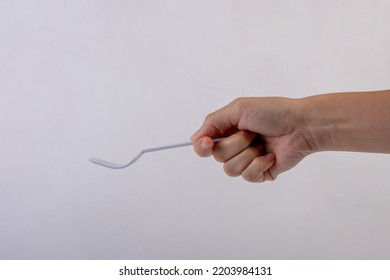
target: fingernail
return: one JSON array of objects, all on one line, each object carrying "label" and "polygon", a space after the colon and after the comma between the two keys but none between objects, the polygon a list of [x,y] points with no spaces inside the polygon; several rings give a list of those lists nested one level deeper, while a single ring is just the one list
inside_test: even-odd
[{"label": "fingernail", "polygon": [[201,148],[205,150],[209,149],[211,146],[209,142],[210,141],[208,141],[205,139],[203,139],[200,144]]}]

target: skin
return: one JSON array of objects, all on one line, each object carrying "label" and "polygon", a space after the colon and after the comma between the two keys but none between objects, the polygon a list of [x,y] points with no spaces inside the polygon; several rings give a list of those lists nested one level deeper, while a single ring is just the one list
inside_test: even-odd
[{"label": "skin", "polygon": [[[238,98],[226,106],[208,115],[200,129],[190,138],[195,142],[194,149],[199,156],[204,157],[213,155],[216,160],[223,163],[225,172],[230,176],[241,176],[249,182],[262,182],[276,179],[278,175],[292,168],[307,156],[315,152],[326,151],[345,151],[390,153],[390,90],[381,91],[325,94],[298,99],[275,97],[262,97]],[[211,138],[226,137],[228,138],[214,144]]]}]

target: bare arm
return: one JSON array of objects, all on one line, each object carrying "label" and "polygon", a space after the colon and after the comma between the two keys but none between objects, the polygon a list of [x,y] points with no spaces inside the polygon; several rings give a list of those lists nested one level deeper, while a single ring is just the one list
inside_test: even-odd
[{"label": "bare arm", "polygon": [[390,153],[390,89],[385,91],[365,92],[346,93],[326,94],[304,98],[300,100],[301,106],[302,116],[308,131],[307,139],[313,144],[313,151],[348,151],[369,152]]}]

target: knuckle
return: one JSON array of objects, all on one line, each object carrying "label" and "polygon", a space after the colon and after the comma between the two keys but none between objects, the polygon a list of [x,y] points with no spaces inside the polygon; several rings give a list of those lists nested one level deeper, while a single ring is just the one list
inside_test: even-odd
[{"label": "knuckle", "polygon": [[253,163],[254,167],[257,171],[262,173],[263,172],[267,170],[265,169],[267,169],[263,158],[261,157],[256,157],[253,161]]},{"label": "knuckle", "polygon": [[259,183],[264,182],[264,177],[263,173],[261,173],[257,175],[248,175],[245,177],[243,178],[246,180],[253,183]]},{"label": "knuckle", "polygon": [[248,173],[243,173],[242,176],[246,181],[253,182],[253,183],[262,182],[263,180],[263,173],[261,173],[261,172],[257,174],[253,172],[246,172]]},{"label": "knuckle", "polygon": [[222,163],[226,161],[227,160],[225,156],[222,151],[217,150],[213,152],[213,156],[215,160]]},{"label": "knuckle", "polygon": [[243,131],[243,136],[241,138],[242,143],[240,144],[247,146],[251,144],[254,140],[256,136],[256,133],[248,131]]},{"label": "knuckle", "polygon": [[246,101],[249,99],[245,97],[239,97],[235,99],[232,102],[233,108],[239,112],[245,110],[246,108]]},{"label": "knuckle", "polygon": [[205,118],[204,123],[209,123],[214,119],[215,113],[216,112],[214,112],[207,114],[207,116]]},{"label": "knuckle", "polygon": [[255,158],[252,162],[242,173],[242,177],[246,180],[250,182],[264,182],[265,180],[264,169],[263,171],[261,161],[259,158]]},{"label": "knuckle", "polygon": [[233,164],[225,163],[223,167],[225,172],[228,176],[235,177],[239,176],[241,173]]},{"label": "knuckle", "polygon": [[208,113],[205,118],[205,122],[206,122],[211,118],[212,118],[213,113]]},{"label": "knuckle", "polygon": [[232,104],[237,105],[235,106],[242,104],[243,102],[243,100],[244,102],[246,98],[244,97],[239,97],[235,98],[232,102]]},{"label": "knuckle", "polygon": [[249,145],[252,140],[250,138],[250,134],[245,131],[239,131],[236,135],[236,140],[234,141],[237,141],[237,145],[241,147],[245,147]]}]

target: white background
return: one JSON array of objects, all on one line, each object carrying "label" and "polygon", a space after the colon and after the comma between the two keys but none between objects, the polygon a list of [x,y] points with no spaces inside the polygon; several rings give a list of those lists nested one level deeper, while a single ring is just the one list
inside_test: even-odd
[{"label": "white background", "polygon": [[296,98],[326,92],[390,89],[390,1],[365,1],[347,0],[249,1],[185,0],[157,1],[53,1],[1,0],[0,8],[0,259],[332,259],[373,259],[390,258],[390,210],[390,155],[331,152],[312,155],[273,182],[262,184],[250,184],[239,178],[230,178],[223,173],[222,166],[212,159],[199,159],[189,147],[146,155],[136,164],[124,170],[110,170],[88,163],[87,158],[94,156],[124,163],[141,149],[156,145],[186,141],[201,124],[207,114],[239,96],[286,96]]}]

